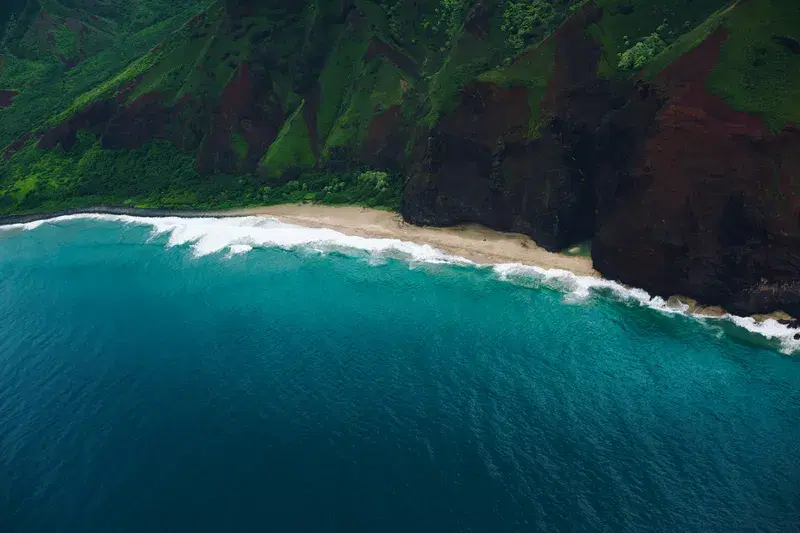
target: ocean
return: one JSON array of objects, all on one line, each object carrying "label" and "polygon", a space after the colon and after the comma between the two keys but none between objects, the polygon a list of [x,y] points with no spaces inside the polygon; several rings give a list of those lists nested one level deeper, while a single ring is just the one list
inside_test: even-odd
[{"label": "ocean", "polygon": [[697,319],[667,308],[662,301],[609,282],[517,265],[477,266],[422,245],[345,236],[331,230],[302,228],[263,218],[215,219],[142,219],[120,216],[76,216],[0,229],[0,532],[517,532],[800,532],[800,360],[792,333],[775,322],[760,325],[743,318]]}]

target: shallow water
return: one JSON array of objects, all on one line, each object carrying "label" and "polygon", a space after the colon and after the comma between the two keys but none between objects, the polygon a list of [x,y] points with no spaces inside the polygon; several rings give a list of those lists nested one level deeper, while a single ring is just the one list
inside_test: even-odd
[{"label": "shallow water", "polygon": [[491,269],[460,264],[428,247],[340,236],[334,232],[288,227],[267,220],[199,221],[78,218],[0,230],[0,531],[478,531],[793,531],[800,527],[800,359],[780,353],[792,349],[784,335],[766,339],[726,321],[703,321],[664,311],[646,295],[557,273],[508,265]]}]

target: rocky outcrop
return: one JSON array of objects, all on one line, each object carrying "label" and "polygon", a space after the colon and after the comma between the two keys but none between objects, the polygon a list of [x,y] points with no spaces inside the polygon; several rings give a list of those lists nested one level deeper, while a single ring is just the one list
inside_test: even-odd
[{"label": "rocky outcrop", "polygon": [[52,149],[59,145],[66,150],[70,150],[75,144],[77,140],[77,133],[82,130],[100,134],[104,131],[106,123],[118,112],[119,104],[114,100],[97,100],[66,120],[44,132],[38,142],[37,147],[41,149]]},{"label": "rocky outcrop", "polygon": [[369,165],[379,168],[387,168],[398,169],[402,168],[410,132],[407,121],[403,119],[401,106],[396,105],[374,116],[369,125],[366,137],[361,147],[360,159]]},{"label": "rocky outcrop", "polygon": [[659,294],[684,294],[704,302],[721,305],[740,313],[761,313],[781,308],[793,314],[800,313],[800,130],[791,126],[775,135],[768,130],[761,117],[733,110],[722,99],[706,92],[706,80],[716,62],[726,34],[722,28],[665,70],[657,80],[666,88],[670,100],[657,117],[651,134],[639,154],[633,180],[641,185],[638,191],[616,205],[594,239],[593,256],[596,268],[605,275]]},{"label": "rocky outcrop", "polygon": [[430,225],[448,225],[467,222],[481,223],[497,229],[528,234],[546,249],[559,250],[574,243],[592,238],[599,213],[598,206],[611,209],[629,182],[627,170],[632,148],[648,128],[662,102],[658,95],[646,86],[616,83],[601,79],[596,74],[601,49],[586,33],[587,27],[602,15],[598,9],[587,6],[563,25],[555,35],[555,64],[547,92],[540,103],[543,125],[535,137],[528,134],[531,114],[526,87],[500,88],[491,84],[474,82],[463,89],[457,109],[445,117],[429,132],[421,132],[403,201],[402,213],[409,222]]},{"label": "rocky outcrop", "polygon": [[[255,171],[260,158],[276,138],[284,119],[284,114],[278,102],[270,98],[272,83],[267,72],[262,69],[254,68],[249,62],[244,62],[239,65],[222,93],[212,111],[208,128],[197,152],[197,169],[203,173],[210,174],[215,172],[230,173]],[[235,153],[231,140],[231,134],[240,136],[247,145],[246,154],[242,157]]]},{"label": "rocky outcrop", "polygon": [[589,5],[556,32],[556,66],[541,108],[545,123],[536,139],[525,134],[530,113],[525,87],[502,88],[477,81],[464,87],[456,109],[439,120],[433,128],[419,132],[402,206],[405,219],[416,224],[439,225],[473,222],[530,235],[544,247],[555,251],[591,238],[594,266],[605,276],[665,296],[681,294],[740,313],[751,314],[780,310],[800,315],[800,129],[791,125],[773,134],[760,116],[732,110],[724,100],[709,93],[705,85],[727,35],[722,27],[650,81],[613,82],[596,76],[599,49],[584,29],[603,13]]},{"label": "rocky outcrop", "polygon": [[17,91],[9,90],[0,90],[0,109],[9,107],[12,105],[14,97],[15,97],[19,94]]},{"label": "rocky outcrop", "polygon": [[163,139],[168,138],[167,132],[168,126],[176,117],[176,110],[164,105],[162,95],[156,92],[144,94],[118,109],[107,121],[101,139],[101,147],[111,149],[132,149],[139,148],[152,139]]}]

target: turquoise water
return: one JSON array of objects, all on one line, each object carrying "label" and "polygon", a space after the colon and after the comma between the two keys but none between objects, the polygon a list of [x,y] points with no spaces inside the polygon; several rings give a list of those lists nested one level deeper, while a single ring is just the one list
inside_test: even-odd
[{"label": "turquoise water", "polygon": [[655,310],[605,287],[584,292],[576,281],[553,282],[519,268],[493,269],[451,264],[431,249],[381,241],[347,240],[333,233],[259,222],[177,223],[77,219],[0,231],[0,528],[2,532],[174,531],[380,532],[664,531],[672,532],[797,531],[800,526],[800,358],[785,355],[780,339],[765,340],[727,321],[707,322]]}]

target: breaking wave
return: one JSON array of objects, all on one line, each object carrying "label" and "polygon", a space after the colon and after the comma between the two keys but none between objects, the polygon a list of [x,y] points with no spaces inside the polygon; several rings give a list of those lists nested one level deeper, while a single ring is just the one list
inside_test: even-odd
[{"label": "breaking wave", "polygon": [[800,352],[800,337],[799,332],[771,318],[759,321],[753,318],[727,314],[718,317],[690,313],[690,307],[682,303],[673,304],[657,296],[653,296],[641,289],[627,287],[615,281],[594,277],[577,275],[569,271],[518,264],[499,264],[492,267],[499,279],[529,286],[544,286],[566,294],[566,301],[583,301],[595,294],[604,294],[621,301],[630,302],[667,314],[682,314],[710,324],[727,322],[779,344],[782,352],[788,354]]},{"label": "breaking wave", "polygon": [[[76,220],[94,220],[152,227],[151,239],[167,235],[167,247],[189,245],[196,257],[226,252],[228,257],[245,254],[256,248],[308,249],[322,253],[357,251],[366,252],[373,260],[394,257],[414,263],[444,264],[483,267],[464,258],[447,254],[429,245],[384,238],[370,238],[348,235],[328,228],[311,228],[282,222],[272,217],[258,216],[210,218],[156,217],[98,214],[75,214],[21,224],[2,226],[0,230],[33,230],[43,225]],[[719,317],[691,314],[687,305],[668,302],[641,289],[631,288],[607,279],[578,275],[561,269],[547,269],[535,266],[509,263],[491,265],[492,272],[498,279],[529,287],[545,287],[564,293],[566,302],[582,302],[596,295],[604,295],[620,301],[631,302],[663,313],[687,315],[707,323],[730,323],[778,344],[783,353],[800,352],[800,338],[795,338],[799,332],[773,319],[760,320],[728,314]]]},{"label": "breaking wave", "polygon": [[124,215],[90,214],[75,214],[21,224],[7,225],[0,229],[11,229],[32,230],[42,225],[79,220],[94,220],[152,227],[151,239],[164,235],[168,236],[167,247],[189,245],[197,257],[228,251],[228,255],[246,254],[255,248],[279,247],[285,249],[303,248],[321,252],[359,250],[374,256],[395,256],[416,262],[473,265],[471,261],[446,254],[429,245],[407,242],[396,239],[367,238],[349,235],[327,228],[310,228],[282,222],[272,217],[260,216],[210,218],[163,217],[143,217]]}]

